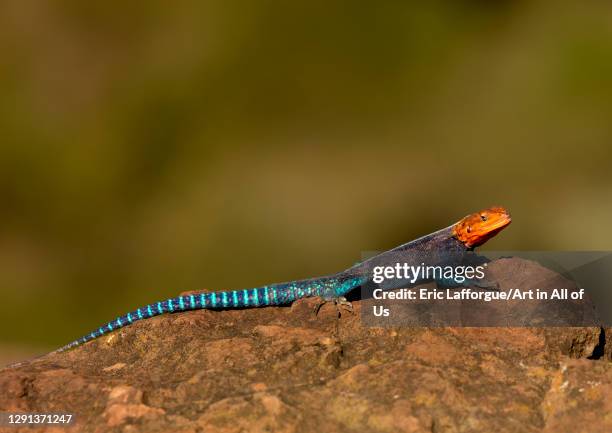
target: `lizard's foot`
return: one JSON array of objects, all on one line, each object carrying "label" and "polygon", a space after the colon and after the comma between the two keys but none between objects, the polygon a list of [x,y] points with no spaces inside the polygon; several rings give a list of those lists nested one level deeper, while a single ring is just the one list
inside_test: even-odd
[{"label": "lizard's foot", "polygon": [[342,309],[346,310],[352,314],[354,313],[354,309],[351,302],[350,302],[344,297],[335,297],[337,298],[326,299],[322,299],[315,307],[314,312],[317,316],[319,312],[323,305],[329,302],[333,302],[340,317],[342,313]]},{"label": "lizard's foot", "polygon": [[445,289],[458,290],[462,288],[476,288],[485,291],[500,291],[500,286],[498,282],[485,279],[481,280],[473,279],[465,280],[465,281],[461,283],[454,282],[453,280],[436,280],[437,288]]},{"label": "lizard's foot", "polygon": [[492,291],[499,292],[500,290],[500,286],[498,282],[497,281],[483,280],[479,280],[481,281],[476,281],[471,284],[473,286],[484,291]]},{"label": "lizard's foot", "polygon": [[345,297],[339,297],[335,299],[334,300],[335,305],[338,310],[339,314],[341,309],[344,309],[352,314],[354,313],[354,309],[352,303],[348,301]]}]

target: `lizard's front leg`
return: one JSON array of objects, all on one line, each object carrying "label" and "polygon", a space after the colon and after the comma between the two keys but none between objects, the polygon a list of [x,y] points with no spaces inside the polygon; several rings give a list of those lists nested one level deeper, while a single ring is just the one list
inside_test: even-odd
[{"label": "lizard's front leg", "polygon": [[451,279],[436,279],[435,281],[438,288],[443,289],[452,289],[471,288],[475,288],[480,289],[486,291],[499,291],[500,289],[499,283],[497,281],[485,279],[467,279],[459,283]]}]

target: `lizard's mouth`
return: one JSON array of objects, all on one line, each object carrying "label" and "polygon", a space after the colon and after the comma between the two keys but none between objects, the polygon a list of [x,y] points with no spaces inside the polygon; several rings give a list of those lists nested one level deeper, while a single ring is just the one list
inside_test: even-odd
[{"label": "lizard's mouth", "polygon": [[498,214],[494,217],[490,217],[488,221],[482,223],[481,231],[486,232],[493,232],[497,233],[511,223],[511,219],[510,215],[506,212]]},{"label": "lizard's mouth", "polygon": [[453,234],[459,240],[468,248],[472,248],[482,244],[494,236],[511,223],[511,219],[510,215],[506,209],[502,207],[493,207],[467,216],[457,223],[453,228]]}]

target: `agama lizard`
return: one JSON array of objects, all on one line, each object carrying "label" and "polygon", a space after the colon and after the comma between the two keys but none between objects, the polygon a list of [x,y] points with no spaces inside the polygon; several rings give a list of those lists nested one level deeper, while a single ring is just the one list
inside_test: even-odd
[{"label": "agama lizard", "polygon": [[380,263],[409,255],[436,252],[461,254],[472,250],[494,236],[511,222],[510,214],[502,207],[492,207],[467,216],[453,225],[417,239],[385,252],[334,275],[276,284],[250,289],[200,293],[177,297],[147,305],[117,318],[92,332],[62,347],[54,352],[61,352],[82,344],[140,320],[166,313],[173,313],[201,309],[218,309],[247,308],[289,304],[298,299],[308,297],[321,297],[324,302],[331,301],[346,303],[345,295],[368,281],[369,276],[367,271],[373,263]]}]

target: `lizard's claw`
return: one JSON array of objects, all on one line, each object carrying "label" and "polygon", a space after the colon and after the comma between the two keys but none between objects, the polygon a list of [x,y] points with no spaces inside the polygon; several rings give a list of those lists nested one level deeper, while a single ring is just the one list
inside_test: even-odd
[{"label": "lizard's claw", "polygon": [[354,309],[352,303],[348,301],[345,297],[336,297],[338,298],[326,299],[322,299],[315,307],[314,312],[317,316],[320,310],[323,305],[329,302],[333,302],[340,317],[343,309],[347,311],[352,314],[354,313]]},{"label": "lizard's claw", "polygon": [[337,309],[339,314],[341,314],[341,309],[344,309],[352,314],[354,313],[354,309],[352,303],[348,301],[345,297],[339,297],[335,299],[334,298],[334,303]]}]

